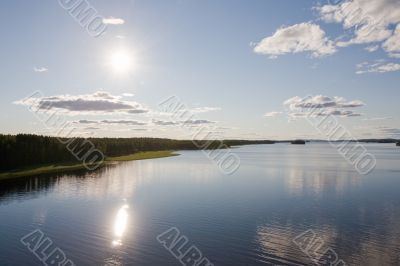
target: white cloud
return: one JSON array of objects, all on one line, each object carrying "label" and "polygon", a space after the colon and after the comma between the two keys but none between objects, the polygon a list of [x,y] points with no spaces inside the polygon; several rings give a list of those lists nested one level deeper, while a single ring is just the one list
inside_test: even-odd
[{"label": "white cloud", "polygon": [[42,73],[43,72],[47,72],[48,70],[48,68],[44,67],[35,67],[33,68],[34,72]]},{"label": "white cloud", "polygon": [[373,73],[382,73],[400,71],[400,64],[396,63],[387,63],[380,61],[378,62],[372,63],[368,63],[368,62],[357,65],[357,69],[356,73],[358,74]]},{"label": "white cloud", "polygon": [[122,96],[127,97],[132,97],[135,95],[131,93],[123,93]]},{"label": "white cloud", "polygon": [[264,115],[266,117],[275,117],[281,114],[282,114],[282,112],[272,111],[274,112],[269,112]]},{"label": "white cloud", "polygon": [[325,22],[330,22],[341,23],[344,29],[350,30],[351,28],[353,33],[351,39],[347,41],[339,42],[337,46],[347,46],[353,44],[358,44],[378,42],[384,41],[392,35],[391,25],[396,24],[400,22],[400,2],[397,0],[347,0],[337,5],[326,5],[315,8],[318,10],[321,17]]},{"label": "white cloud", "polygon": [[332,54],[336,52],[336,49],[333,42],[327,38],[325,32],[317,25],[309,22],[307,23],[295,24],[295,25],[278,29],[272,36],[265,38],[258,43],[254,49],[256,53],[268,55],[272,58],[285,54],[290,53],[311,52],[314,57],[319,57]]},{"label": "white cloud", "polygon": [[380,47],[387,52],[389,57],[396,58],[400,58],[400,0],[339,0],[337,5],[329,4],[315,7],[318,13],[320,19],[327,23],[337,23],[342,25],[346,32],[343,36],[337,38],[335,42],[326,37],[325,31],[317,24],[310,22],[302,23],[287,27],[283,27],[279,29],[271,36],[265,38],[255,46],[254,51],[257,53],[269,55],[270,58],[276,58],[280,55],[290,53],[311,52],[314,57],[319,57],[334,54],[338,47],[345,47],[355,44],[367,44],[366,51],[371,52],[377,51]]},{"label": "white cloud", "polygon": [[348,101],[342,97],[332,97],[320,95],[303,97],[296,96],[291,98],[285,101],[283,104],[288,110],[288,115],[292,117],[303,117],[311,115],[314,116],[327,116],[332,115],[336,116],[349,117],[361,116],[361,114],[352,111],[347,109],[357,108],[365,105],[362,101],[358,100]]},{"label": "white cloud", "polygon": [[121,25],[125,23],[125,21],[123,19],[119,18],[110,17],[108,18],[104,18],[103,21],[104,24],[117,25]]},{"label": "white cloud", "polygon": [[103,114],[126,113],[134,114],[147,113],[149,110],[139,103],[131,101],[122,101],[120,96],[116,96],[104,91],[98,91],[92,94],[80,95],[59,95],[47,97],[39,97],[35,98],[33,97],[14,102],[16,104],[28,106],[39,111],[55,110],[69,115],[86,114]]},{"label": "white cloud", "polygon": [[202,113],[214,111],[218,111],[222,109],[219,107],[196,107],[198,108],[194,108],[190,110],[190,112],[195,113]]}]

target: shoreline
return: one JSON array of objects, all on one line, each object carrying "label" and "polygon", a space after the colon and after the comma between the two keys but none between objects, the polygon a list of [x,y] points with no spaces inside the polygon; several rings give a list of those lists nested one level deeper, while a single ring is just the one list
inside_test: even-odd
[{"label": "shoreline", "polygon": [[[10,171],[0,172],[0,181],[5,180],[9,180],[17,178],[30,177],[30,176],[46,174],[59,173],[64,173],[86,169],[85,165],[81,163],[60,163],[58,164],[53,164],[37,166],[22,169],[18,169]],[[122,156],[106,157],[103,163],[96,170],[107,165],[109,165],[121,162],[162,158],[171,157],[181,155],[174,152],[176,151],[147,151],[145,152],[140,152],[128,155]]]}]

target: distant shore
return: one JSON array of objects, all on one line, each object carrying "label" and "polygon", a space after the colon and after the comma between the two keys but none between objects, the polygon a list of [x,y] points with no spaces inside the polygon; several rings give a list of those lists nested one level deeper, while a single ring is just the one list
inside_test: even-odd
[{"label": "distant shore", "polygon": [[[0,180],[31,176],[43,174],[60,173],[82,170],[87,169],[86,165],[82,164],[83,160],[75,163],[73,155],[81,155],[90,150],[96,149],[104,154],[105,159],[100,167],[118,162],[125,161],[151,159],[175,156],[174,150],[225,149],[244,145],[286,143],[299,144],[304,144],[309,142],[322,143],[329,142],[325,140],[246,140],[232,139],[217,141],[219,140],[180,140],[153,138],[96,138],[82,139],[84,138],[60,139],[53,137],[27,134],[9,135],[0,134],[0,164],[2,169],[0,172]],[[349,140],[349,142],[376,143],[398,143],[400,140],[392,139],[362,139],[360,140]]]},{"label": "distant shore", "polygon": [[[85,168],[84,162],[90,162],[89,158],[100,160],[102,158],[106,159],[106,164],[112,161],[123,161],[148,159],[172,156],[170,151],[191,150],[207,150],[226,149],[234,145],[267,144],[273,144],[273,141],[265,140],[209,140],[205,139],[199,140],[183,140],[159,138],[140,137],[130,138],[83,138],[81,137],[63,138],[30,134],[26,134],[8,135],[0,134],[0,180],[10,178],[40,174],[77,170]],[[98,162],[93,161],[96,165],[90,166],[97,169]]]},{"label": "distant shore", "polygon": [[[56,173],[64,173],[73,171],[84,170],[87,168],[84,164],[76,163],[66,164],[68,163],[61,163],[59,164],[55,164],[43,165],[10,171],[0,172],[0,181],[2,180],[33,176],[36,175]],[[108,165],[119,162],[151,159],[162,158],[180,155],[173,151],[148,151],[146,152],[140,152],[124,156],[107,157],[100,167]]]}]

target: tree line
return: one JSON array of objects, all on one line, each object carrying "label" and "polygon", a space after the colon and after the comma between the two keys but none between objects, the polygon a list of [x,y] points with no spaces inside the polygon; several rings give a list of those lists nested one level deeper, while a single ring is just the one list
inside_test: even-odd
[{"label": "tree line", "polygon": [[200,141],[167,139],[159,138],[91,138],[85,139],[81,138],[71,139],[53,137],[28,134],[8,135],[4,135],[0,134],[0,170],[4,171],[39,165],[58,163],[75,163],[79,160],[74,156],[72,150],[76,153],[85,152],[84,146],[88,144],[92,145],[107,157],[114,156],[121,156],[146,151],[177,150],[216,149],[229,147],[232,145],[257,144],[270,144],[273,142],[267,141],[246,141],[236,140],[216,141],[198,140]]}]

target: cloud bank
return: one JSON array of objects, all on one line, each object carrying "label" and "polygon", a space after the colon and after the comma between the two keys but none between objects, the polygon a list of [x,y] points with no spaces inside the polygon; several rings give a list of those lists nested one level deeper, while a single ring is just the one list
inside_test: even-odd
[{"label": "cloud bank", "polygon": [[[280,55],[292,53],[310,52],[314,58],[334,54],[339,47],[345,47],[357,44],[367,45],[364,49],[368,52],[374,52],[381,48],[392,58],[400,58],[400,1],[396,0],[343,0],[334,5],[330,4],[320,5],[312,8],[317,11],[318,20],[327,23],[331,23],[340,24],[344,30],[344,35],[333,41],[326,37],[325,31],[317,24],[313,22],[305,22],[277,29],[273,35],[265,38],[255,46],[254,51],[259,54],[267,55],[271,58],[275,58]],[[371,71],[362,71],[362,73],[375,72],[379,73],[397,71],[398,67],[395,63],[377,68],[372,68]]]},{"label": "cloud bank", "polygon": [[92,94],[78,95],[59,95],[47,97],[23,99],[14,103],[27,106],[39,111],[44,111],[55,110],[69,115],[88,114],[106,114],[125,113],[138,114],[147,113],[149,110],[139,103],[131,101],[123,101],[120,96],[116,96],[104,91],[98,91]]},{"label": "cloud bank", "polygon": [[360,100],[347,101],[344,97],[332,97],[320,95],[315,96],[309,96],[304,98],[297,96],[291,98],[285,101],[283,105],[287,108],[289,116],[294,117],[317,116],[328,116],[332,115],[334,116],[349,117],[362,116],[360,114],[348,109],[362,107],[366,105]]}]

